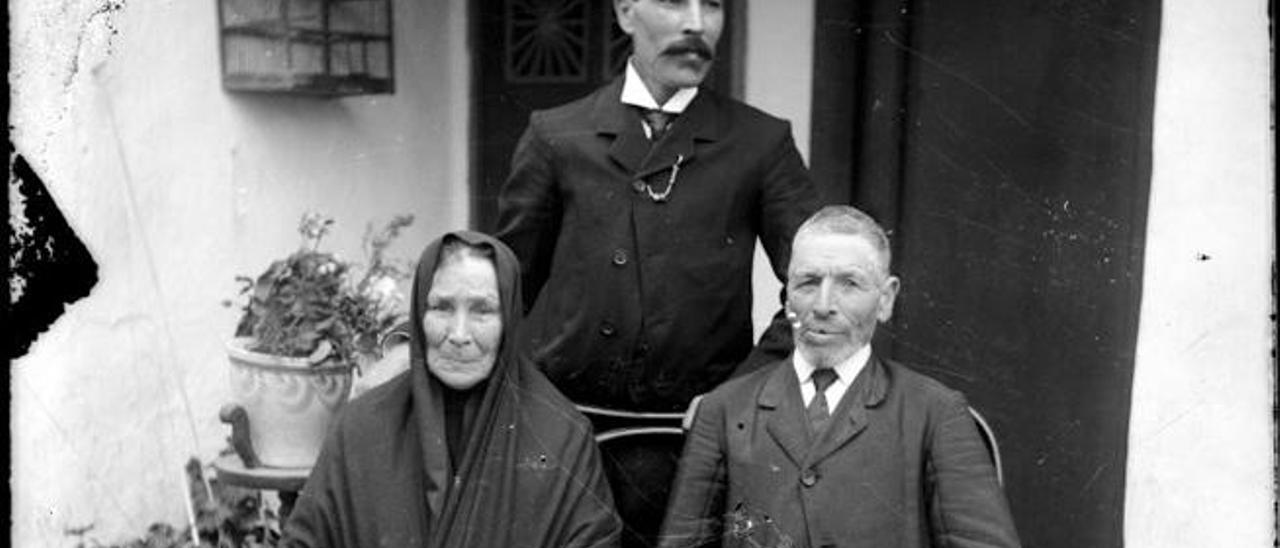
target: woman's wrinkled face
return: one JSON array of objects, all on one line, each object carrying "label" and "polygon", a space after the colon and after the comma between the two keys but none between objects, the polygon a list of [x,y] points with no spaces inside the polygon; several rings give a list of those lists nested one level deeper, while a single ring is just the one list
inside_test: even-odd
[{"label": "woman's wrinkled face", "polygon": [[491,260],[461,252],[445,258],[435,272],[431,288],[427,296],[427,308],[422,319],[427,345],[427,364],[429,371],[448,387],[458,390],[469,389],[488,377],[493,369],[502,335],[503,323],[495,266]]}]

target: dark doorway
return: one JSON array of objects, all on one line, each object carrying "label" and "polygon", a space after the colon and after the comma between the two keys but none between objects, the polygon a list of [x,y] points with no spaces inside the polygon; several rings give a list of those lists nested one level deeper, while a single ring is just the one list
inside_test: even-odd
[{"label": "dark doorway", "polygon": [[[614,22],[612,2],[599,0],[484,0],[471,4],[474,98],[473,113],[471,226],[476,229],[492,233],[496,223],[498,193],[510,170],[510,157],[532,111],[562,104],[587,94],[622,73],[630,50],[630,39]],[[744,4],[726,6],[724,29],[717,49],[718,57],[707,85],[735,97],[740,96],[740,86],[734,76],[740,53],[735,35],[740,33]]]}]

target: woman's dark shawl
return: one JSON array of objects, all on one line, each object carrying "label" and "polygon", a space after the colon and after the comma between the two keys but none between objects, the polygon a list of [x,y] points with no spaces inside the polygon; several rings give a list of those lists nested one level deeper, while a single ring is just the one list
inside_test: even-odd
[{"label": "woman's dark shawl", "polygon": [[[616,514],[589,424],[531,363],[515,358],[512,340],[522,313],[517,259],[506,246],[487,235],[456,231],[434,242],[423,251],[416,273],[411,308],[411,365],[409,371],[349,403],[332,431],[285,527],[283,546],[347,547],[591,547],[617,545],[622,525]],[[498,358],[488,382],[456,470],[449,465],[442,401],[442,386],[426,368],[422,316],[443,243],[450,238],[492,249],[497,271],[504,326]]]}]

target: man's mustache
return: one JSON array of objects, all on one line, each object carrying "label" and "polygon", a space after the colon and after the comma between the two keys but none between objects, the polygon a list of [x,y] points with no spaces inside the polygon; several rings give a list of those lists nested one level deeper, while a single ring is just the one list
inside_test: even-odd
[{"label": "man's mustache", "polygon": [[707,43],[700,39],[695,37],[690,37],[671,44],[664,48],[662,53],[666,55],[681,55],[689,53],[693,53],[698,55],[709,61],[714,59],[714,53],[711,47]]},{"label": "man's mustache", "polygon": [[790,313],[788,317],[794,333],[799,334],[807,332],[826,332],[828,333],[838,331],[837,326],[815,320],[811,318],[800,318]]},{"label": "man's mustache", "polygon": [[793,324],[793,331],[800,334],[807,333],[816,333],[829,334],[840,333],[845,331],[834,325],[826,325],[810,323],[811,322],[798,321]]}]

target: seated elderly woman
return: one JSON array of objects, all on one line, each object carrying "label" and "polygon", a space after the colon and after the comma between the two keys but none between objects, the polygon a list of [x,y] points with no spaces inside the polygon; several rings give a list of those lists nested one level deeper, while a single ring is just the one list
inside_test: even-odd
[{"label": "seated elderly woman", "polygon": [[512,340],[521,316],[518,261],[507,247],[491,237],[466,231],[449,233],[425,248],[417,268],[412,295],[410,370],[352,401],[333,430],[285,526],[283,546],[348,547],[580,547],[617,545],[621,528],[588,423],[531,363],[515,359]]}]

